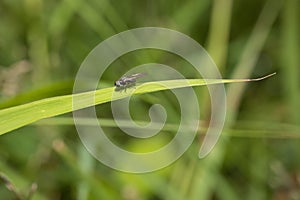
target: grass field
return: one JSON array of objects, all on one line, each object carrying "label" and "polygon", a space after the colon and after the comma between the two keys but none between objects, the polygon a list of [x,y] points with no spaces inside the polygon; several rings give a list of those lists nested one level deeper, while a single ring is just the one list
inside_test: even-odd
[{"label": "grass field", "polygon": [[[233,1],[209,0],[166,1],[66,0],[59,1],[25,0],[1,0],[0,5],[0,110],[0,199],[67,199],[90,200],[95,199],[154,200],[171,199],[207,200],[270,199],[275,200],[300,199],[300,48],[300,2],[296,0]],[[257,78],[276,72],[276,75],[260,81],[245,83],[230,83],[225,85],[227,99],[226,108],[226,121],[221,135],[212,152],[205,158],[199,159],[198,154],[211,115],[210,100],[206,86],[193,88],[199,101],[201,127],[197,128],[197,134],[190,147],[178,160],[158,171],[136,174],[122,172],[111,168],[96,160],[85,148],[78,135],[72,118],[71,107],[64,107],[64,101],[60,98],[42,113],[37,113],[42,110],[31,104],[24,118],[18,119],[22,126],[16,130],[16,119],[26,111],[12,112],[12,107],[37,101],[48,102],[49,98],[72,94],[75,77],[84,59],[98,44],[120,32],[141,27],[161,27],[178,31],[192,38],[204,47],[215,63],[224,79],[240,79]],[[149,108],[155,104],[162,104],[167,114],[166,127],[154,137],[143,139],[135,138],[125,134],[114,122],[110,101],[104,101],[101,95],[98,100],[103,103],[94,107],[98,118],[108,138],[123,149],[134,152],[145,152],[154,151],[168,144],[175,135],[181,119],[180,106],[173,93],[167,90],[149,93],[154,90],[151,85],[138,95],[131,97],[129,106],[131,117],[142,125],[149,121]],[[201,79],[189,63],[174,54],[153,49],[144,49],[128,53],[115,61],[104,73],[98,87],[104,91],[108,91],[120,77],[135,66],[148,63],[159,63],[170,66],[189,79]],[[161,74],[149,71],[149,76],[161,80]],[[167,161],[170,154],[166,154],[161,157]],[[92,123],[91,121],[82,121],[84,125]],[[126,91],[121,91],[119,95],[127,95]],[[188,99],[184,103],[191,109]],[[34,122],[37,116],[41,116],[41,120]]]}]

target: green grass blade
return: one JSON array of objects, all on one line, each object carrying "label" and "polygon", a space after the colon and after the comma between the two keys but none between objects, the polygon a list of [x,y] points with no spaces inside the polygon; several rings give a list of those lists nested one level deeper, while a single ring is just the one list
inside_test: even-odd
[{"label": "green grass blade", "polygon": [[[49,98],[1,110],[0,111],[0,135],[42,119],[51,117],[88,107],[109,102],[115,100],[124,98],[134,94],[140,94],[172,89],[188,87],[208,85],[214,84],[231,83],[245,82],[258,81],[269,77],[275,74],[275,73],[256,79],[206,79],[208,80],[200,79],[190,79],[174,80],[151,82],[144,83],[138,86],[134,89],[130,89],[126,92],[117,92],[113,95],[114,91],[114,87],[107,88],[93,91],[70,95],[61,96]],[[73,97],[76,98],[76,104],[73,108]],[[91,97],[96,99],[92,102],[90,101]]]}]

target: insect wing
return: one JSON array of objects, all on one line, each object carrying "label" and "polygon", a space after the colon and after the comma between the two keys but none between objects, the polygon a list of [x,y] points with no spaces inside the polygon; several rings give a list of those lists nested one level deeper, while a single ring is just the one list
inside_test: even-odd
[{"label": "insect wing", "polygon": [[127,77],[128,78],[134,78],[135,79],[143,77],[147,74],[145,73],[136,73],[138,74],[134,74]]},{"label": "insect wing", "polygon": [[136,79],[140,78],[146,75],[144,74],[146,73],[139,73],[135,74],[127,76],[122,77],[120,80],[124,81],[126,83],[132,83],[136,82]]}]

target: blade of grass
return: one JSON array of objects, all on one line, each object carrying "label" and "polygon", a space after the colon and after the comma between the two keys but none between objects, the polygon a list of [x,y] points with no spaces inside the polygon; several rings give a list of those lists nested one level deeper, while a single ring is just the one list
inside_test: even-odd
[{"label": "blade of grass", "polygon": [[[270,0],[266,2],[266,3],[252,32],[252,33],[242,53],[241,59],[237,65],[235,70],[232,76],[233,79],[237,77],[244,76],[248,77],[252,72],[265,43],[266,40],[277,17],[280,11],[282,4],[281,0],[274,1]],[[228,119],[233,122],[236,117],[237,111],[239,107],[242,95],[245,90],[246,84],[241,84],[239,85],[230,85],[227,92],[228,100],[227,99],[228,105],[227,104],[228,112]],[[226,126],[231,126],[231,123]]]},{"label": "blade of grass", "polygon": [[221,72],[225,71],[224,70],[225,65],[227,57],[228,46],[228,42],[230,31],[232,3],[232,1],[229,1],[215,0],[213,5],[213,9],[211,18],[208,42],[208,46],[207,49],[209,53],[212,57]]},{"label": "blade of grass", "polygon": [[[94,91],[86,92],[72,95],[68,95],[49,98],[18,106],[13,107],[1,110],[0,113],[0,135],[42,119],[55,116],[96,105],[105,103],[130,96],[132,94],[140,94],[172,89],[196,86],[199,86],[215,84],[230,83],[245,82],[258,81],[269,77],[275,74],[275,73],[263,77],[255,79],[208,79],[206,80],[202,79],[170,80],[166,81],[148,82],[141,85],[135,89],[128,89],[133,93],[125,92],[114,92],[114,87],[107,88]],[[76,105],[73,105],[73,99],[77,98]],[[94,97],[94,101],[90,100]]]},{"label": "blade of grass", "polygon": [[192,26],[193,28],[196,24],[198,27],[205,26],[200,23],[199,22],[199,18],[201,18],[201,16],[204,16],[206,10],[210,5],[211,1],[205,0],[201,0],[203,1],[188,1],[184,2],[180,7],[179,5],[174,15],[171,19],[176,23],[177,27],[184,31],[192,30],[191,29]]},{"label": "blade of grass", "polygon": [[104,183],[102,177],[91,176],[90,174],[84,172],[80,166],[73,163],[78,163],[77,157],[74,153],[63,141],[58,139],[54,141],[52,146],[55,151],[63,160],[69,167],[69,168],[73,174],[75,174],[85,182],[91,187],[91,191],[97,198],[95,199],[105,199],[109,200],[116,199],[115,195],[114,193],[110,193],[106,188]]},{"label": "blade of grass", "polygon": [[[2,176],[0,183],[1,187],[3,187],[6,183],[4,182],[3,184],[3,176],[4,174],[6,178],[9,177],[9,182],[12,181],[13,183],[7,183],[11,185],[9,186],[14,188],[11,189],[16,190],[14,191],[18,193],[21,191],[22,192],[24,188],[28,188],[32,183],[32,181],[25,178],[23,174],[20,173],[20,171],[17,171],[7,164],[7,162],[3,160],[0,160],[0,167],[1,171],[0,172],[0,176]],[[46,196],[45,196],[38,191],[35,191],[34,195],[34,199],[39,200],[45,200],[47,199]],[[2,173],[5,172],[5,174]]]},{"label": "blade of grass", "polygon": [[11,98],[7,99],[1,99],[0,102],[0,110],[6,108],[18,105],[27,103],[41,99],[47,98],[56,95],[56,96],[69,94],[72,92],[73,84],[74,80],[67,80],[69,81],[52,82],[51,84],[36,88],[31,88],[30,91],[26,91],[26,92],[18,94],[15,96]]},{"label": "blade of grass", "polygon": [[[95,160],[90,156],[86,150],[82,145],[78,145],[77,147],[78,153],[78,165],[80,169],[80,171],[84,174],[92,174]],[[77,183],[77,199],[82,200],[87,200],[91,189],[91,185],[84,181]]]},{"label": "blade of grass", "polygon": [[[286,138],[300,138],[300,126],[292,124],[288,124],[275,122],[247,121],[236,121],[236,126],[229,129],[226,133],[222,134],[222,136],[232,137],[247,138],[272,138],[277,139]],[[41,120],[32,124],[32,125],[37,126],[50,126],[73,125],[74,123],[73,118],[69,117],[55,117]],[[97,122],[88,118],[77,119],[76,123],[78,123],[81,125],[96,126],[100,124],[103,127],[117,127],[115,120],[111,119],[103,118],[99,119]],[[162,130],[176,132],[178,129],[178,125],[170,123],[157,123],[153,122],[153,127],[156,131],[158,127],[164,126]],[[199,125],[200,124],[198,133],[203,135],[206,131],[208,123],[205,121],[200,121]],[[119,123],[122,124],[122,127],[131,128],[135,128],[126,120],[120,121],[119,119]],[[146,125],[150,122],[145,121],[141,121],[135,120],[136,123],[142,125]]]},{"label": "blade of grass", "polygon": [[282,22],[283,26],[282,31],[282,41],[283,39],[281,52],[282,58],[282,64],[281,64],[283,75],[283,80],[282,84],[285,90],[285,97],[288,107],[290,115],[291,120],[295,123],[300,123],[300,113],[296,111],[298,110],[300,105],[299,102],[300,94],[299,89],[299,65],[300,61],[299,56],[300,52],[299,43],[296,42],[300,40],[299,33],[300,35],[299,27],[300,29],[299,22],[299,18],[300,16],[298,11],[299,9],[299,1],[294,0],[286,1],[283,11],[283,17]]},{"label": "blade of grass", "polygon": [[[237,67],[233,76],[234,77],[244,76],[248,77],[252,71],[254,67],[262,48],[274,22],[278,14],[280,9],[280,5],[277,0],[274,5],[274,1],[267,1],[263,10],[255,26],[248,42],[242,55],[242,57]],[[199,169],[198,173],[201,178],[195,180],[193,184],[195,186],[190,199],[206,199],[211,196],[213,191],[217,188],[216,184],[219,180],[218,175],[220,173],[219,169],[222,164],[224,157],[224,149],[226,149],[227,140],[221,140],[217,146],[214,150],[206,160],[204,164]],[[226,129],[222,132],[226,133],[229,132],[228,128],[231,128],[232,123],[235,119],[240,100],[245,89],[245,84],[240,84],[236,85],[230,85],[228,92],[228,113],[227,118],[230,123],[226,123]],[[221,51],[219,56],[217,56],[218,61],[222,66],[222,59],[224,55]],[[218,55],[217,52],[214,53]]]},{"label": "blade of grass", "polygon": [[[232,0],[225,1],[219,0],[214,0],[212,5],[212,9],[209,27],[209,34],[207,42],[207,49],[210,54],[221,72],[224,71],[225,64],[227,59],[228,45],[229,39],[232,9]],[[219,176],[217,176],[220,172],[225,153],[226,144],[226,140],[221,140],[215,148],[214,150],[215,156],[212,155],[213,159],[205,159],[205,165],[196,165],[195,174],[201,174],[201,172],[206,171],[205,175],[201,177],[201,181],[197,182],[197,179],[191,183],[191,199],[208,199],[212,194],[215,188],[219,182]],[[208,93],[203,93],[205,94],[200,94],[204,101],[203,105],[204,105],[203,109],[205,113],[208,117],[211,111],[210,108],[210,99]],[[201,149],[199,153],[203,151]]]}]

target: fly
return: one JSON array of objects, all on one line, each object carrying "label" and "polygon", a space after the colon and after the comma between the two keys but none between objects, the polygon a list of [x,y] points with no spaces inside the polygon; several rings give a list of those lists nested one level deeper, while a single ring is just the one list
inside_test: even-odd
[{"label": "fly", "polygon": [[124,76],[119,79],[120,80],[115,81],[114,86],[115,84],[116,88],[115,91],[125,90],[125,92],[127,88],[134,87],[136,85],[136,81],[137,79],[142,77],[146,75],[145,73],[138,73],[136,74],[131,75],[127,76]]}]

